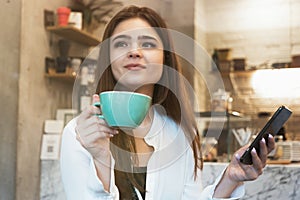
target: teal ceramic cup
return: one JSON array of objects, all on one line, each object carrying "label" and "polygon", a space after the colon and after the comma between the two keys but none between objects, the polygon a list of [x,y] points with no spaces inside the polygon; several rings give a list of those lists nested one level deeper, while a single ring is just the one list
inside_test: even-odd
[{"label": "teal ceramic cup", "polygon": [[146,116],[150,107],[152,98],[149,96],[143,94],[131,92],[121,91],[109,91],[100,93],[100,102],[93,104],[96,106],[100,106],[102,115],[97,115],[106,121],[107,124],[112,127],[135,128],[139,126],[142,122]]}]

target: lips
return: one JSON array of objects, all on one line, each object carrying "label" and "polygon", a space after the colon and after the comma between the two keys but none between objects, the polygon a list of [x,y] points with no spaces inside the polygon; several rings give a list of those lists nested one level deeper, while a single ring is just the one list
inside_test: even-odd
[{"label": "lips", "polygon": [[145,66],[144,66],[140,64],[135,64],[131,63],[131,64],[126,65],[123,67],[129,70],[136,70],[145,69]]}]

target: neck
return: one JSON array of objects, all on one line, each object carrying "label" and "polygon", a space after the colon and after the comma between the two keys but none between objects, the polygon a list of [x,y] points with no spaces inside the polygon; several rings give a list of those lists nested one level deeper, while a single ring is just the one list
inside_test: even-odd
[{"label": "neck", "polygon": [[143,141],[143,138],[147,135],[150,130],[151,127],[154,114],[154,111],[150,108],[148,112],[148,113],[143,121],[140,125],[141,126],[139,126],[133,130],[133,136],[137,139],[142,139]]},{"label": "neck", "polygon": [[153,97],[154,88],[154,84],[147,84],[149,85],[144,85],[138,88],[129,88],[122,85],[118,85],[117,89],[116,87],[115,89],[121,91],[132,91],[143,94],[147,95],[151,97]]},{"label": "neck", "polygon": [[141,87],[136,90],[136,92],[141,93],[147,95],[151,97],[153,97],[154,87],[154,85],[145,85]]}]

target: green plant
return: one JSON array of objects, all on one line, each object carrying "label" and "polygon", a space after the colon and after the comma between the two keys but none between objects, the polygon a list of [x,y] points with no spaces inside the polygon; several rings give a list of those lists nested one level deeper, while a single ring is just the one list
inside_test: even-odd
[{"label": "green plant", "polygon": [[89,25],[92,23],[92,19],[95,19],[96,22],[100,24],[103,23],[107,23],[114,13],[114,10],[118,8],[123,5],[123,3],[119,1],[109,0],[74,0],[82,11],[83,11],[84,21],[86,23]]}]

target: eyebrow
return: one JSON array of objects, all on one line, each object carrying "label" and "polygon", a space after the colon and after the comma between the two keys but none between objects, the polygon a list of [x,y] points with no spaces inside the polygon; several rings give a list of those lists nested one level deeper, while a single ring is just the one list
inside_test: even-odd
[{"label": "eyebrow", "polygon": [[154,37],[146,35],[141,35],[143,36],[139,36],[138,39],[147,39],[156,40],[156,41],[158,40]]},{"label": "eyebrow", "polygon": [[[158,41],[155,37],[146,35],[141,35],[143,36],[138,36],[138,39],[149,39],[153,40]],[[114,37],[112,41],[114,41],[120,38],[123,39],[131,39],[131,36],[125,35],[119,35],[115,37],[115,39]]]},{"label": "eyebrow", "polygon": [[127,35],[119,35],[115,37],[115,39],[114,37],[112,41],[114,41],[120,38],[129,39],[131,39],[131,37]]}]

